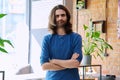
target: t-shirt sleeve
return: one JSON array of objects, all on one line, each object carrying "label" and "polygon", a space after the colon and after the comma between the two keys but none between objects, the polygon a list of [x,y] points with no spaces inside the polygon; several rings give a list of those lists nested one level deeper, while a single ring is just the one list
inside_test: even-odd
[{"label": "t-shirt sleeve", "polygon": [[75,36],[74,41],[74,53],[78,53],[79,55],[80,56],[76,59],[80,62],[81,62],[83,56],[82,53],[82,39],[80,35],[78,34],[79,35]]},{"label": "t-shirt sleeve", "polygon": [[49,39],[48,36],[45,36],[42,42],[41,52],[40,59],[40,63],[41,65],[45,63],[45,62],[49,62],[49,41],[48,43]]}]

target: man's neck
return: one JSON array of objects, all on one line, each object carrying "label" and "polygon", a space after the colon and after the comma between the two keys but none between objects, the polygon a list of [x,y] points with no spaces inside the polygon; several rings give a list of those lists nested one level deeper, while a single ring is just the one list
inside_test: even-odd
[{"label": "man's neck", "polygon": [[62,28],[58,28],[57,33],[59,35],[65,35],[66,34],[64,29]]}]

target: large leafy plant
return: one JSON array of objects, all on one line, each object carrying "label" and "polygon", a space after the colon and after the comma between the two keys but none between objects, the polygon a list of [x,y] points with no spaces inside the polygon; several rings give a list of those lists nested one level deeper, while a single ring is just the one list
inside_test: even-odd
[{"label": "large leafy plant", "polygon": [[103,59],[105,52],[105,50],[109,48],[109,49],[113,49],[111,45],[102,38],[100,36],[101,32],[99,31],[95,31],[93,28],[92,24],[92,20],[90,20],[90,22],[89,26],[85,25],[83,25],[85,33],[85,39],[83,39],[83,54],[86,55],[93,55],[96,59],[96,56],[98,56],[102,59]]},{"label": "large leafy plant", "polygon": [[[6,43],[12,46],[13,48],[12,42],[11,44],[10,40],[2,39],[0,36],[0,52],[7,53],[9,52],[5,49],[5,43]],[[5,16],[7,15],[5,14],[0,14],[0,19],[4,17]]]}]

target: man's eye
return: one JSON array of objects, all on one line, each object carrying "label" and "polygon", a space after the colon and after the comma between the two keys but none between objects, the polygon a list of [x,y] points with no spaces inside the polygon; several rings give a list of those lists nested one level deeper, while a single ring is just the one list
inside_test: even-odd
[{"label": "man's eye", "polygon": [[60,15],[63,17],[66,15],[64,14]]},{"label": "man's eye", "polygon": [[59,15],[56,15],[56,17],[59,17]]}]

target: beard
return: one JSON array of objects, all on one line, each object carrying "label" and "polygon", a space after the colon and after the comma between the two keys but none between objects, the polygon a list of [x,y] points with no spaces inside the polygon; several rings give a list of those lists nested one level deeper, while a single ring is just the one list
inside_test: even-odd
[{"label": "beard", "polygon": [[56,22],[56,26],[59,28],[64,28],[67,23],[67,21],[61,20],[60,20]]}]

